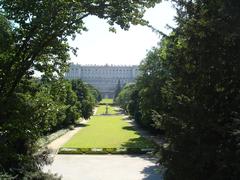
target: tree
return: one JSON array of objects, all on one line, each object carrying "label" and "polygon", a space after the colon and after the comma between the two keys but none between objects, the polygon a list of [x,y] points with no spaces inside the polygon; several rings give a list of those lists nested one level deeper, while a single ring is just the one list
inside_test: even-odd
[{"label": "tree", "polygon": [[13,38],[12,27],[9,21],[1,14],[0,15],[0,44],[1,42],[0,47],[0,52],[1,54],[9,50],[12,47],[10,47],[13,41]]},{"label": "tree", "polygon": [[185,180],[198,180],[205,179],[214,180],[229,179],[234,180],[239,178],[240,172],[239,149],[239,145],[240,99],[239,89],[240,81],[240,65],[239,60],[240,34],[238,30],[240,26],[238,19],[240,18],[240,1],[206,1],[202,0],[194,1],[185,0],[183,1],[175,1],[178,13],[177,20],[178,26],[168,38],[169,42],[166,55],[170,65],[166,67],[170,74],[172,79],[170,87],[171,91],[171,97],[167,102],[169,105],[169,110],[159,111],[155,116],[160,126],[164,128],[166,137],[168,144],[162,149],[161,162],[167,169],[165,176],[166,180],[184,179]]},{"label": "tree", "polygon": [[145,126],[150,126],[154,123],[155,129],[164,130],[164,133],[166,142],[161,150],[161,157],[160,162],[166,169],[164,178],[167,180],[200,180],[204,179],[215,180],[222,180],[226,179],[235,180],[239,178],[240,174],[239,148],[240,102],[240,64],[239,60],[240,54],[240,35],[239,31],[240,5],[239,1],[234,1],[215,0],[211,1],[199,0],[194,1],[188,0],[174,1],[177,11],[177,15],[176,20],[178,25],[169,36],[162,39],[159,47],[155,48],[147,54],[146,59],[142,62],[140,70],[141,75],[137,83],[137,90],[132,95],[133,102],[128,105],[130,114],[139,113],[140,117],[139,121],[144,122]]},{"label": "tree", "polygon": [[67,51],[71,49],[67,43],[67,37],[71,35],[74,39],[75,34],[85,30],[83,19],[90,15],[95,15],[102,19],[106,19],[110,25],[118,24],[122,28],[126,30],[130,27],[130,23],[137,24],[147,24],[142,18],[146,7],[152,7],[160,0],[151,0],[130,2],[126,0],[122,1],[107,1],[97,0],[91,1],[87,0],[81,1],[66,1],[58,0],[54,1],[48,0],[33,0],[35,1],[23,0],[20,2],[17,0],[1,0],[0,5],[2,14],[10,21],[14,23],[13,29],[15,33],[12,45],[11,55],[8,59],[3,61],[1,69],[4,72],[1,74],[0,85],[1,83],[0,91],[2,95],[2,101],[7,101],[7,98],[12,95],[18,84],[24,76],[32,75],[34,69],[52,76],[53,72],[60,74],[66,70],[66,63],[68,59]]},{"label": "tree", "polygon": [[139,103],[140,99],[139,95],[139,91],[136,87],[130,95],[130,99],[128,104],[127,107],[129,113],[132,118],[141,125],[142,125],[141,122],[141,113],[139,107]]},{"label": "tree", "polygon": [[81,104],[81,113],[83,118],[87,119],[91,118],[90,117],[93,113],[94,106],[96,105],[95,99],[91,93],[90,88],[89,90],[88,85],[84,84],[84,82],[79,79],[75,80],[73,80],[71,81],[73,90],[74,90],[77,95],[78,100]]},{"label": "tree", "polygon": [[86,85],[90,92],[90,96],[91,94],[93,99],[94,99],[94,103],[95,105],[102,100],[101,94],[96,88],[89,84],[86,84]]},{"label": "tree", "polygon": [[76,94],[72,87],[72,86],[71,82],[64,80],[53,80],[44,84],[49,87],[47,88],[50,89],[50,93],[54,101],[59,104],[57,116],[57,123],[54,127],[53,130],[58,129],[62,127],[62,126],[66,126],[71,124],[75,124],[82,114],[81,109],[81,103],[78,99]]},{"label": "tree", "polygon": [[121,80],[118,80],[114,93],[114,101],[115,101],[118,95],[121,91],[122,87],[120,81]]},{"label": "tree", "polygon": [[16,176],[21,179],[29,172],[40,172],[39,164],[47,163],[40,159],[44,158],[35,154],[36,150],[36,142],[41,135],[46,132],[54,126],[58,122],[56,117],[59,106],[51,97],[47,92],[45,87],[41,88],[38,83],[36,83],[33,81],[24,81],[18,86],[17,91],[11,98],[10,103],[5,104],[5,112],[7,119],[1,120],[0,129],[0,142],[1,140],[0,147],[1,150],[0,155],[1,166],[4,168],[3,171],[10,173],[14,176]]},{"label": "tree", "polygon": [[169,110],[168,102],[171,95],[171,89],[169,88],[169,84],[171,80],[170,75],[170,71],[168,70],[169,64],[168,60],[166,58],[166,52],[168,41],[169,39],[163,38],[161,43],[160,43],[159,47],[152,48],[152,50],[148,52],[145,59],[141,63],[139,68],[141,72],[136,84],[137,86],[137,91],[133,97],[133,99],[137,97],[140,100],[133,100],[139,106],[137,107],[133,108],[140,112],[133,112],[138,114],[138,122],[143,126],[148,129],[152,131],[156,131],[155,125],[152,117],[153,111],[162,112]]},{"label": "tree", "polygon": [[118,105],[126,111],[128,111],[128,106],[131,96],[131,95],[135,89],[136,87],[136,85],[134,84],[129,84],[131,83],[127,84],[126,84],[119,93],[115,100]]}]

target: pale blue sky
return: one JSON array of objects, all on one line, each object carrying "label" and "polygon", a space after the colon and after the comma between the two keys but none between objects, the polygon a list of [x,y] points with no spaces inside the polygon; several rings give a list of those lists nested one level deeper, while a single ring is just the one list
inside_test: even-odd
[{"label": "pale blue sky", "polygon": [[[156,46],[160,39],[158,35],[153,32],[149,28],[140,26],[133,26],[127,31],[122,30],[119,28],[117,28],[117,34],[108,31],[109,25],[103,20],[102,20],[92,16],[85,19],[86,26],[88,29],[88,31],[78,35],[74,41],[69,41],[71,46],[79,48],[77,57],[71,54],[71,62],[82,64],[97,64],[101,65],[105,64],[130,65],[135,65],[139,64],[141,60],[145,57],[147,50],[149,50],[154,46]],[[167,1],[164,1],[158,5],[154,8],[147,10],[145,15],[145,19],[149,21],[151,25],[155,27],[165,33],[169,33],[171,31],[166,28],[167,24],[174,26],[175,24],[173,20],[176,13],[172,7],[171,3]]]}]

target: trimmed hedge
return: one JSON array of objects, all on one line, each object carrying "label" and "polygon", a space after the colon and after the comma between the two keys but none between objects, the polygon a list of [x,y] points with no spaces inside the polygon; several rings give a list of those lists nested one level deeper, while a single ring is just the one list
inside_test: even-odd
[{"label": "trimmed hedge", "polygon": [[154,152],[155,148],[60,148],[58,152],[58,154],[143,154],[150,153]]},{"label": "trimmed hedge", "polygon": [[114,102],[115,103],[98,103],[98,105],[105,105],[114,106],[118,105]]}]

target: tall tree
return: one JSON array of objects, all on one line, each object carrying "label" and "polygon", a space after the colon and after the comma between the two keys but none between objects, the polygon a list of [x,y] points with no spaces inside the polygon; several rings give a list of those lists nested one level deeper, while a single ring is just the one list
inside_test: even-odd
[{"label": "tall tree", "polygon": [[240,2],[234,0],[230,1],[218,0],[209,1],[201,0],[194,1],[186,0],[175,1],[178,13],[177,20],[178,26],[172,35],[168,38],[170,42],[167,49],[167,59],[171,65],[168,68],[171,74],[173,80],[171,86],[172,97],[168,102],[169,106],[169,110],[163,112],[159,111],[158,119],[160,124],[165,130],[168,145],[163,148],[161,162],[167,168],[165,179],[174,180],[180,179],[187,180],[200,180],[204,179],[215,180],[219,180],[228,179],[233,180],[238,179],[240,175],[239,146],[240,98],[240,94],[239,90],[240,86],[240,63],[239,59],[240,55],[240,35],[239,31],[240,25]]},{"label": "tall tree", "polygon": [[167,39],[163,39],[161,44],[159,49],[159,47],[154,48],[150,51],[148,53],[145,59],[141,62],[140,69],[141,72],[137,82],[137,87],[139,91],[139,98],[140,96],[139,105],[139,109],[141,112],[141,117],[140,121],[142,125],[151,130],[155,130],[154,125],[153,127],[152,111],[164,111],[167,107],[167,97],[170,92],[165,85],[169,77],[169,72],[165,67],[168,63],[166,60],[166,49]]},{"label": "tall tree", "polygon": [[114,101],[115,101],[122,88],[120,80],[118,80],[114,93]]},{"label": "tall tree", "polygon": [[165,180],[200,180],[204,179],[215,180],[234,180],[239,179],[240,175],[239,139],[240,119],[240,50],[240,35],[239,31],[240,27],[240,2],[235,0],[230,1],[218,0],[207,1],[205,0],[173,0],[177,9],[177,15],[176,20],[178,25],[169,36],[164,38],[159,47],[149,52],[140,69],[142,74],[137,83],[138,89],[132,98],[137,106],[130,102],[129,106],[134,111],[130,111],[131,114],[139,111],[140,117],[139,122],[144,122],[146,126],[150,126],[154,122],[157,129],[163,130],[166,138],[166,144],[162,147],[160,163],[166,168],[165,175]]},{"label": "tall tree", "polygon": [[94,15],[107,20],[110,25],[118,24],[122,28],[127,30],[130,26],[130,23],[137,24],[147,24],[142,18],[146,7],[153,7],[159,0],[136,1],[132,2],[127,0],[121,1],[84,0],[80,1],[69,1],[57,0],[53,1],[49,0],[24,0],[20,1],[16,0],[0,0],[1,13],[9,20],[13,22],[14,36],[12,44],[12,49],[7,61],[2,59],[1,66],[1,70],[0,91],[2,95],[1,101],[6,101],[9,96],[13,93],[16,87],[23,77],[26,76],[31,75],[34,69],[46,73],[50,75],[54,72],[61,74],[66,68],[66,62],[68,58],[67,51],[71,49],[67,43],[67,37],[70,36],[75,37],[75,33],[79,33],[86,29],[84,25],[83,19],[90,15]]},{"label": "tall tree", "polygon": [[121,90],[118,94],[116,98],[115,99],[116,103],[122,108],[126,111],[128,111],[128,105],[131,99],[131,95],[135,89],[136,87],[136,85],[132,83],[128,83],[130,84],[126,84]]},{"label": "tall tree", "polygon": [[77,95],[77,97],[79,101],[81,104],[81,108],[79,109],[81,112],[83,118],[88,119],[89,119],[93,112],[94,107],[96,104],[95,100],[91,93],[91,90],[89,89],[87,84],[83,84],[85,83],[81,80],[79,79],[75,80],[73,80],[71,81],[73,90],[74,90]]}]

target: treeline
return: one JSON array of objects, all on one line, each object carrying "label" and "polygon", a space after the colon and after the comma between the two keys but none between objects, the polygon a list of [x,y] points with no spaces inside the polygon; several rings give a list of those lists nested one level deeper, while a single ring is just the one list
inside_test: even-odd
[{"label": "treeline", "polygon": [[205,179],[212,180],[237,180],[240,176],[240,70],[240,1],[230,0],[232,1],[217,0],[209,1],[199,0],[195,1],[185,0],[183,1],[174,1],[177,12],[176,22],[177,26],[170,35],[163,37],[158,47],[152,49],[147,55],[140,65],[140,75],[136,84],[128,85],[122,90],[117,98],[117,102],[133,117],[141,124],[145,127],[164,135],[166,143],[161,149],[161,155],[160,162],[166,169],[164,179],[169,180],[201,180]]},{"label": "treeline", "polygon": [[96,89],[89,85],[85,84],[80,80],[75,80],[69,81],[62,79],[57,79],[49,81],[32,78],[22,80],[8,103],[3,107],[4,111],[5,121],[1,122],[1,129],[0,159],[2,170],[9,169],[13,171],[12,173],[18,173],[18,178],[30,178],[44,176],[40,174],[31,175],[38,166],[39,161],[41,161],[42,156],[35,156],[28,151],[34,151],[35,148],[39,148],[36,143],[39,138],[46,134],[51,133],[59,129],[69,127],[67,126],[76,124],[80,117],[87,119],[93,114],[93,110],[96,104],[101,98],[99,93]]}]

